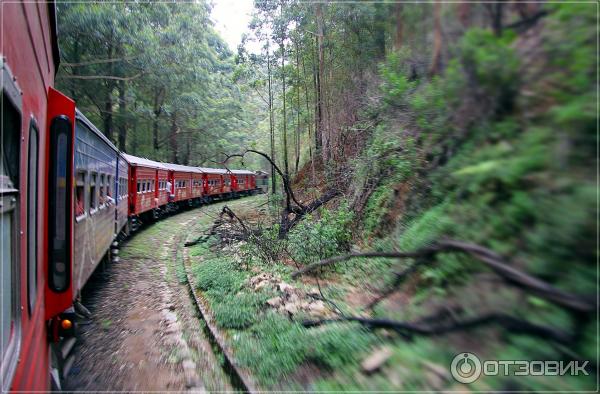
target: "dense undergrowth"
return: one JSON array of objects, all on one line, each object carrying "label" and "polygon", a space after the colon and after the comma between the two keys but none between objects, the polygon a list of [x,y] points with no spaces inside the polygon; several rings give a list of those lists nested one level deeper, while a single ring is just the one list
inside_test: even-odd
[{"label": "dense undergrowth", "polygon": [[[255,271],[275,272],[288,282],[295,268],[355,249],[413,251],[442,238],[454,238],[486,246],[505,257],[513,266],[566,291],[581,295],[595,295],[597,281],[595,152],[597,141],[595,30],[596,16],[583,4],[547,4],[549,14],[526,35],[506,30],[499,36],[487,29],[470,28],[453,47],[443,74],[433,77],[413,75],[409,67],[412,54],[409,47],[391,54],[380,64],[381,99],[364,110],[364,117],[376,123],[361,154],[350,162],[354,177],[344,197],[294,228],[286,240],[277,240],[277,227],[263,233],[259,241],[246,243],[240,251],[244,264],[234,262],[229,255],[214,255],[207,246],[198,246],[195,253],[211,256],[195,269],[198,284],[211,301],[218,325],[232,331],[240,362],[251,369],[263,386],[322,389],[423,389],[460,388],[446,373],[454,353],[471,350],[488,359],[531,360],[588,360],[595,365],[598,342],[595,316],[582,317],[570,313],[541,298],[502,283],[473,258],[455,253],[438,254],[435,263],[418,269],[395,294],[369,312],[364,309],[370,293],[378,293],[394,280],[392,274],[410,263],[382,259],[352,260],[315,273],[322,281],[322,292],[336,313],[413,321],[450,307],[462,316],[475,316],[488,311],[502,312],[540,324],[577,334],[573,342],[565,346],[534,335],[521,335],[493,325],[439,337],[405,339],[385,330],[370,330],[348,322],[307,329],[300,325],[300,316],[284,316],[265,307],[265,301],[276,294],[271,291],[249,291],[243,284]],[[476,390],[577,390],[594,388],[594,376],[536,377],[484,377],[469,387]],[[393,350],[381,371],[370,376],[360,372],[360,363],[371,351],[385,344]],[[358,208],[367,179],[379,179],[364,205]],[[299,286],[314,284],[306,279]]]}]

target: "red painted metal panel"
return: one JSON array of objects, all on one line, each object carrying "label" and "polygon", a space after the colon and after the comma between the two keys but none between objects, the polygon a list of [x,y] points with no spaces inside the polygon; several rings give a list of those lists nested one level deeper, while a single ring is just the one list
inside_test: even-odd
[{"label": "red painted metal panel", "polygon": [[[167,188],[160,190],[157,186],[157,194],[156,194],[158,201],[158,206],[161,207],[167,204],[170,191],[166,189]],[[161,169],[157,170],[157,184],[163,183],[164,181],[165,185],[168,179],[168,171],[166,170],[159,170]]]},{"label": "red painted metal panel", "polygon": [[[71,123],[71,156],[66,160],[70,161],[70,168],[67,174],[66,184],[71,190],[73,183],[73,172],[74,158],[73,154],[75,134],[75,102],[66,96],[52,88],[49,88],[48,97],[48,117],[46,130],[50,131],[50,125],[55,117],[65,116],[68,117]],[[45,286],[46,311],[45,312],[46,320],[53,317],[64,311],[72,305],[73,293],[72,280],[71,280],[73,253],[73,221],[70,221],[70,227],[67,234],[70,239],[68,243],[69,247],[69,280],[70,284],[67,290],[59,292],[52,290],[49,286]],[[47,270],[49,262],[48,257],[48,253],[43,253],[46,271],[46,279],[49,274]],[[70,205],[67,208],[69,212],[74,212],[74,207],[73,194],[71,193]],[[46,252],[51,247],[48,244],[48,236],[44,237]],[[44,230],[51,224],[47,222],[48,215],[45,215],[45,223]],[[53,148],[47,143],[47,157],[49,157],[49,152]],[[46,184],[45,190],[50,190],[50,185]],[[51,178],[49,174],[46,179],[46,182]],[[51,208],[46,207],[46,213]],[[49,162],[46,168],[50,168]]]},{"label": "red painted metal panel", "polygon": [[[176,171],[170,171],[171,175],[171,181],[173,185],[174,194],[175,196],[174,201],[177,202],[184,201],[192,198],[191,184],[192,174],[188,172]],[[185,186],[177,186],[178,182],[185,182]]]},{"label": "red painted metal panel", "polygon": [[147,186],[142,187],[138,192],[138,182],[152,185],[153,180],[155,190],[157,186],[157,169],[140,166],[130,166],[131,179],[129,192],[132,210],[131,211],[131,215],[138,215],[151,210],[158,206],[155,191],[147,189]]},{"label": "red painted metal panel", "polygon": [[203,174],[199,173],[192,173],[191,176],[191,197],[194,198],[198,198],[202,197],[203,191]]},{"label": "red painted metal panel", "polygon": [[218,195],[222,193],[222,179],[221,175],[217,174],[207,174],[203,174],[203,178],[205,182],[205,190],[204,194],[212,196]]}]

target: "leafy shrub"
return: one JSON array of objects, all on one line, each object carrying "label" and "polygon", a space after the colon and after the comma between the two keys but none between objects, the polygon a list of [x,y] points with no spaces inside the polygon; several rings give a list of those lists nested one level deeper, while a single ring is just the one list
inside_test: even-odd
[{"label": "leafy shrub", "polygon": [[448,203],[444,203],[430,209],[422,214],[416,219],[407,225],[400,227],[400,237],[399,241],[401,249],[408,251],[419,249],[438,239],[443,234],[449,230],[453,223],[448,214]]},{"label": "leafy shrub", "polygon": [[293,323],[286,318],[276,313],[270,313],[249,329],[240,334],[237,341],[238,350],[236,354],[241,364],[249,368],[263,385],[273,385],[279,379],[294,371],[306,358],[308,343],[307,330],[297,323]]},{"label": "leafy shrub", "polygon": [[368,332],[358,325],[342,324],[333,324],[319,331],[314,331],[310,334],[312,338],[310,342],[312,346],[309,353],[309,359],[332,370],[348,365],[353,365],[358,363],[364,355],[364,353],[375,340],[374,334]]},{"label": "leafy shrub", "polygon": [[[219,297],[213,297],[212,310],[216,321],[218,325],[224,328],[235,329],[241,329],[247,327],[257,320],[259,313],[260,306],[265,302],[265,297],[259,294],[238,293],[236,294],[229,294]],[[214,294],[209,294],[209,296],[214,296]]]},{"label": "leafy shrub", "polygon": [[337,254],[342,250],[347,250],[352,236],[350,226],[354,217],[354,213],[349,209],[347,204],[342,204],[335,212],[324,209],[320,218],[317,222],[312,222],[310,217],[308,217],[289,233],[289,250],[292,256],[296,261],[305,264]]},{"label": "leafy shrub", "polygon": [[463,37],[460,44],[460,55],[467,73],[474,77],[480,87],[485,91],[484,96],[493,96],[497,105],[497,110],[505,110],[510,109],[519,85],[519,59],[514,49],[510,45],[517,36],[512,32],[507,30],[502,36],[496,36],[492,31],[485,29],[471,29]]},{"label": "leafy shrub", "polygon": [[192,271],[195,276],[197,285],[201,290],[208,291],[216,291],[222,293],[236,292],[239,289],[245,277],[245,274],[237,270],[234,263],[230,260],[226,258],[213,258],[204,260],[193,268]]}]

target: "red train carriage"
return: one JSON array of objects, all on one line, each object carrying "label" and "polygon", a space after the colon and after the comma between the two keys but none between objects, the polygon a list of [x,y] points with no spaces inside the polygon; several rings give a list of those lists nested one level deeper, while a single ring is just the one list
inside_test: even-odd
[{"label": "red train carriage", "polygon": [[223,194],[230,191],[230,186],[225,184],[226,182],[230,182],[229,175],[227,178],[223,177],[227,174],[227,171],[223,169],[209,168],[203,167],[199,167],[199,169],[203,175],[203,184],[204,188],[203,192],[206,197],[206,199],[210,200],[223,197]]},{"label": "red train carriage", "polygon": [[54,4],[45,2],[2,3],[2,24],[0,28],[0,63],[2,99],[2,154],[0,160],[0,196],[1,304],[1,356],[0,369],[2,390],[30,391],[47,391],[50,387],[51,351],[49,338],[56,340],[67,335],[69,325],[63,313],[72,306],[73,289],[71,280],[72,266],[73,218],[73,153],[75,114],[74,102],[53,89],[55,72],[59,61],[54,10]]},{"label": "red train carriage", "polygon": [[172,185],[169,181],[169,173],[167,168],[161,163],[156,162],[162,166],[162,168],[157,168],[157,188],[156,195],[158,207],[161,211],[161,212],[165,211],[166,207],[169,202],[170,190]]},{"label": "red train carriage", "polygon": [[231,170],[232,178],[236,180],[233,183],[234,187],[233,191],[237,194],[246,195],[251,194],[256,188],[256,175],[254,172],[247,170]]},{"label": "red train carriage", "polygon": [[160,216],[160,205],[166,205],[168,199],[167,184],[166,180],[167,176],[167,168],[162,163],[126,154],[123,155],[129,164],[129,207],[130,229],[135,231],[140,223],[138,219],[157,218]]},{"label": "red train carriage", "polygon": [[[171,193],[173,197],[173,202],[179,206],[188,205],[188,206],[197,205],[201,202],[202,194],[201,186],[202,177],[202,173],[197,167],[193,167],[175,164],[165,163],[164,164],[169,171],[169,180],[172,185]],[[196,184],[194,187],[194,180]]]}]

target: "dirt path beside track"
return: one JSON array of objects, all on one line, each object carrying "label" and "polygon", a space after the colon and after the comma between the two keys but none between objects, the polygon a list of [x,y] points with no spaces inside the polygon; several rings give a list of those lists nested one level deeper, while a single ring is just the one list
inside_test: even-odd
[{"label": "dirt path beside track", "polygon": [[88,324],[80,326],[78,342],[75,353],[76,361],[63,387],[68,391],[192,391],[199,392],[233,390],[229,378],[223,371],[218,357],[213,353],[210,343],[205,336],[195,308],[190,299],[186,283],[182,283],[177,271],[181,246],[190,226],[194,226],[195,220],[208,208],[199,208],[167,218],[142,230],[121,247],[121,262],[97,270],[83,295],[83,304],[90,309],[93,316]]}]

